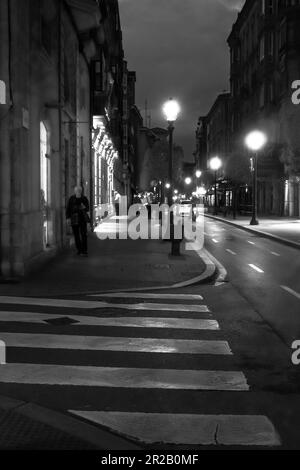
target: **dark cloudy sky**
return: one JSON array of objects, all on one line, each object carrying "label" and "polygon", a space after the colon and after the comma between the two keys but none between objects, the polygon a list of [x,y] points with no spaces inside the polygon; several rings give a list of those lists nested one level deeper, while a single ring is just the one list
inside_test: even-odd
[{"label": "dark cloudy sky", "polygon": [[196,127],[198,116],[207,113],[218,93],[229,89],[229,51],[226,40],[240,8],[245,0],[119,0],[125,53],[129,68],[137,72],[136,103],[144,115],[144,105],[146,98],[152,115],[152,126],[166,126],[161,111],[162,103],[171,96],[178,99],[183,109],[176,125],[175,141],[183,146],[186,160],[191,160],[195,144],[194,134]]}]

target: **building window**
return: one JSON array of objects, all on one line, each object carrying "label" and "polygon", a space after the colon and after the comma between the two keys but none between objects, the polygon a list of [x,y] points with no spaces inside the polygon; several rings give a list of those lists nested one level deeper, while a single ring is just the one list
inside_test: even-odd
[{"label": "building window", "polygon": [[272,80],[271,83],[269,85],[269,97],[270,103],[274,103],[275,99],[275,94],[274,83]]},{"label": "building window", "polygon": [[265,36],[262,36],[260,40],[260,44],[259,53],[260,62],[262,62],[264,60],[265,54]]},{"label": "building window", "polygon": [[52,37],[51,24],[47,22],[42,18],[41,21],[41,42],[42,46],[49,56],[50,54],[51,56],[52,48]]},{"label": "building window", "polygon": [[69,75],[68,64],[66,55],[65,54],[64,61],[64,98],[66,102],[69,102],[70,98],[70,88]]},{"label": "building window", "polygon": [[273,15],[275,12],[275,7],[274,0],[267,0],[267,7],[268,11],[267,11],[269,15]]},{"label": "building window", "polygon": [[94,87],[95,91],[103,92],[103,72],[102,61],[98,60],[96,61],[95,61],[93,65],[94,81]]},{"label": "building window", "polygon": [[265,88],[264,84],[262,84],[260,89],[259,100],[259,107],[262,108],[264,107],[265,101]]},{"label": "building window", "polygon": [[287,32],[286,23],[284,22],[282,22],[280,26],[279,39],[279,49],[283,48],[286,44],[287,38]]},{"label": "building window", "polygon": [[275,34],[274,32],[270,32],[269,43],[269,55],[273,57],[275,56]]}]

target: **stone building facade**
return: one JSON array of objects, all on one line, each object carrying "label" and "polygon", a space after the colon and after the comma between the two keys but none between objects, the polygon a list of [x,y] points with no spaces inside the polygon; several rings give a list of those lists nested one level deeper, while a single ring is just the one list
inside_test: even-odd
[{"label": "stone building facade", "polygon": [[[123,54],[121,29],[117,0],[2,0],[0,4],[0,220],[0,278],[9,278],[23,275],[60,250],[69,240],[65,217],[66,200],[73,191],[74,185],[82,185],[85,193],[90,199],[92,210],[98,203],[110,201],[115,187],[121,192],[124,187],[122,179],[122,102]],[[103,169],[100,175],[101,184],[96,179],[99,166]],[[102,143],[104,150],[99,158],[99,147]],[[102,87],[97,97],[94,92],[98,91],[98,87]]]},{"label": "stone building facade", "polygon": [[234,25],[228,39],[231,55],[231,90],[233,102],[232,129],[233,151],[245,159],[249,157],[243,149],[243,139],[248,130],[258,127],[268,135],[268,144],[258,157],[258,211],[266,214],[300,216],[300,142],[299,137],[300,115],[299,108],[291,103],[292,83],[300,78],[300,2],[296,0],[247,0]]},{"label": "stone building facade", "polygon": [[[137,174],[137,185],[138,191],[148,191],[153,190],[153,186],[160,186],[161,189],[169,182],[169,130],[157,127],[151,129],[144,127],[140,129],[138,144],[138,158],[136,176]],[[182,185],[183,171],[184,153],[182,148],[174,143],[173,150],[173,176],[174,188],[178,185]],[[163,189],[160,193],[164,193]]]}]

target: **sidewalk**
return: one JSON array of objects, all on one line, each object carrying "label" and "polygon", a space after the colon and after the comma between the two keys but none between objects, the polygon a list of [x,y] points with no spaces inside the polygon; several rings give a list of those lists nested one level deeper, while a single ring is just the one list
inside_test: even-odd
[{"label": "sidewalk", "polygon": [[0,396],[0,451],[15,450],[31,450],[35,451],[42,450],[86,451],[105,450],[138,450],[139,447],[123,438],[85,422],[71,416],[36,405],[32,403],[28,403],[10,398]]},{"label": "sidewalk", "polygon": [[296,248],[300,248],[300,219],[283,217],[258,217],[259,225],[255,226],[251,226],[250,223],[251,216],[237,216],[237,219],[232,219],[232,217],[226,217],[219,215],[215,216],[210,214],[205,214],[206,217],[224,222],[231,225],[235,226],[253,233],[257,233],[267,238],[273,239],[286,245],[291,246]]},{"label": "sidewalk", "polygon": [[[202,258],[195,250],[185,250],[185,242],[181,243],[181,257],[173,257],[169,255],[171,247],[170,243],[157,240],[100,240],[98,230],[88,235],[89,254],[87,258],[78,256],[73,246],[59,257],[51,261],[40,271],[17,284],[0,284],[0,295],[25,296],[40,296],[45,297],[71,295],[79,296],[86,292],[119,289],[128,289],[170,286],[199,277],[205,277],[207,273],[214,274],[204,252]],[[78,418],[35,405],[0,396],[0,450],[82,450],[137,450],[139,446],[96,426],[91,425]],[[110,233],[111,220],[98,227],[105,232]]]},{"label": "sidewalk", "polygon": [[99,226],[94,233],[89,233],[88,240],[89,254],[87,258],[81,257],[76,254],[75,247],[71,248],[45,265],[41,270],[15,284],[0,284],[0,295],[33,296],[79,295],[82,293],[98,291],[158,287],[169,286],[186,281],[201,275],[205,272],[207,266],[201,257],[193,250],[185,250],[185,242],[181,242],[181,257],[170,257],[171,244],[167,241],[157,240],[114,240],[108,239],[100,241],[98,230],[110,233],[111,219]]}]

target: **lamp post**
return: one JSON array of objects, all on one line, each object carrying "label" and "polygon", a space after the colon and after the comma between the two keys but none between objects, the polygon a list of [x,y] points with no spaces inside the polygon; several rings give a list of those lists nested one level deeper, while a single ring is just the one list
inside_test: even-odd
[{"label": "lamp post", "polygon": [[198,170],[197,169],[195,173],[196,179],[196,193],[198,193],[198,181],[201,177],[202,173],[202,171]]},{"label": "lamp post", "polygon": [[247,147],[252,153],[251,161],[252,183],[252,217],[249,225],[259,225],[257,218],[257,169],[258,151],[262,149],[267,142],[267,138],[265,134],[260,131],[256,130],[251,132],[247,135],[245,139],[245,143]]},{"label": "lamp post", "polygon": [[214,202],[214,215],[217,215],[217,171],[221,168],[222,164],[222,163],[221,159],[218,156],[211,158],[209,165],[212,171],[213,169],[215,177],[214,186],[215,199]]},{"label": "lamp post", "polygon": [[173,144],[174,122],[176,121],[180,111],[180,107],[177,101],[171,98],[163,105],[163,112],[166,119],[168,123],[169,139],[169,182],[170,186],[168,189],[168,202],[170,210],[170,228],[171,250],[171,254],[176,256],[180,255],[180,240],[175,240],[174,235],[174,215],[171,209],[173,204]]}]

